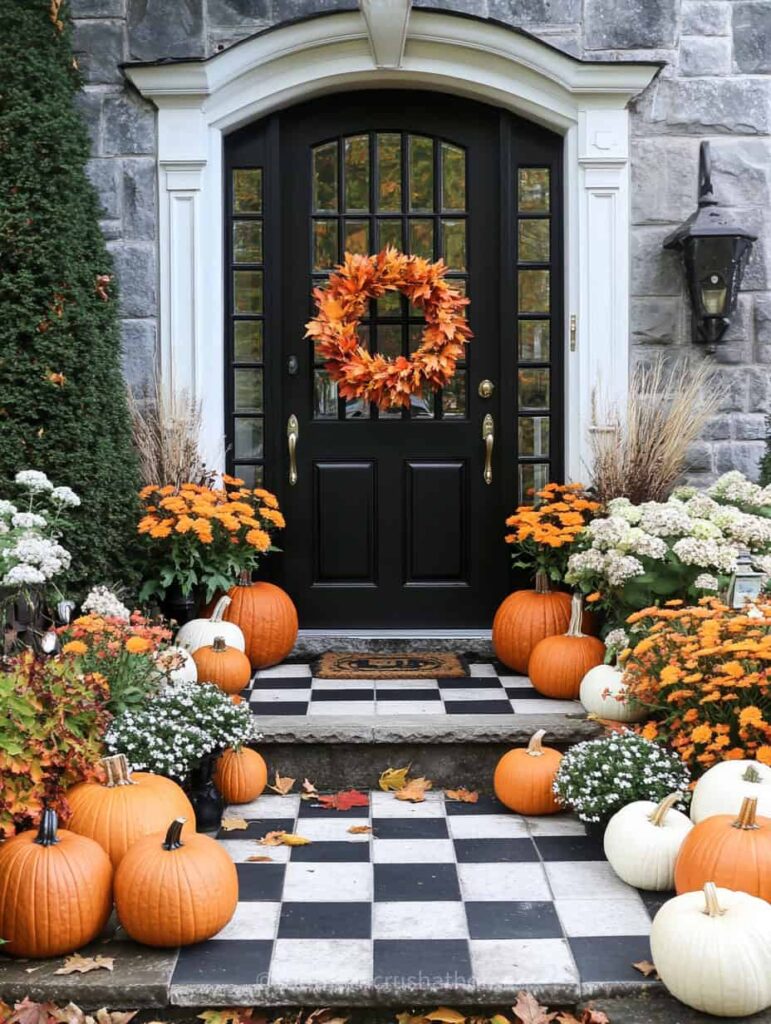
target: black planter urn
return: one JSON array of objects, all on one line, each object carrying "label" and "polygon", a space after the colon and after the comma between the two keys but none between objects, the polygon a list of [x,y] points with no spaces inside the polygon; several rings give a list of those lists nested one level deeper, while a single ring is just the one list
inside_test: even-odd
[{"label": "black planter urn", "polygon": [[196,590],[189,592],[184,592],[180,586],[175,584],[169,587],[161,603],[161,609],[163,614],[167,619],[172,620],[180,626],[195,618],[202,603],[201,599],[202,595]]},{"label": "black planter urn", "polygon": [[214,774],[221,751],[218,751],[204,756],[199,764],[191,771],[187,787],[187,793],[195,812],[197,832],[216,832],[220,827],[226,802],[214,783]]}]

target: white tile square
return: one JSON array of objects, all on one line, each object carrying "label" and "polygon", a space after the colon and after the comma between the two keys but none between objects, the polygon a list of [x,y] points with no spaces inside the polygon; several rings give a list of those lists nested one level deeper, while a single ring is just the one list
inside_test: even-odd
[{"label": "white tile square", "polygon": [[260,679],[281,678],[299,678],[304,676],[311,677],[311,669],[309,665],[305,664],[284,664],[261,670],[256,673],[256,677]]},{"label": "white tile square", "polygon": [[541,984],[575,984],[580,979],[566,940],[559,939],[523,939],[519,940],[471,940],[470,945],[473,974],[477,984],[495,986]]},{"label": "white tile square", "polygon": [[387,700],[377,699],[376,714],[380,716],[395,715],[401,716],[418,715],[444,715],[445,713],[441,699],[427,701],[413,700]]},{"label": "white tile square", "polygon": [[396,799],[393,793],[374,791],[371,795],[371,818],[410,818],[421,817],[440,818],[445,816],[443,792],[427,791],[425,801],[418,803],[413,803]]},{"label": "white tile square", "polygon": [[536,836],[585,836],[586,832],[583,824],[575,815],[567,813],[559,813],[554,815],[534,816],[524,818],[531,835]]},{"label": "white tile square", "polygon": [[478,664],[472,663],[469,665],[470,677],[496,676],[495,668],[492,664],[476,663]]},{"label": "white tile square", "polygon": [[309,688],[298,689],[294,688],[290,689],[252,689],[250,695],[250,702],[263,702],[276,703],[298,701],[306,701],[310,699],[311,692]]},{"label": "white tile square", "polygon": [[375,690],[375,680],[369,679],[355,679],[351,680],[335,679],[321,679],[314,677],[312,680],[312,687],[314,691],[324,690],[325,691],[337,691],[342,689],[353,690]]},{"label": "white tile square", "polygon": [[[371,833],[353,834],[348,831],[351,826],[370,825],[368,818],[332,817],[329,818],[303,818],[298,821],[297,830],[304,836],[314,841],[326,842],[331,841],[369,842]],[[330,812],[333,816],[336,812]]]},{"label": "white tile square", "polygon": [[608,863],[601,861],[575,861],[571,862],[547,862],[545,866],[551,888],[555,899],[566,899],[575,898],[578,893],[588,900],[628,899],[637,892],[617,877]]},{"label": "white tile square", "polygon": [[375,683],[377,691],[399,689],[427,689],[438,690],[439,686],[439,681],[435,679],[421,679],[411,678],[409,679],[378,679]]},{"label": "white tile square", "polygon": [[308,708],[308,715],[331,716],[339,715],[348,717],[353,716],[366,717],[373,716],[375,712],[375,701],[331,701],[325,700],[323,701],[311,701]]},{"label": "white tile square", "polygon": [[339,900],[343,902],[358,902],[373,900],[373,872],[371,863],[354,863],[294,862],[290,861],[286,867],[283,895],[284,902],[328,902],[332,900]]},{"label": "white tile square", "polygon": [[506,700],[506,695],[499,686],[486,686],[462,688],[443,688],[441,692],[444,700],[452,701],[455,700],[474,701],[491,700]]},{"label": "white tile square", "polygon": [[290,860],[291,848],[286,846],[268,847],[263,846],[254,841],[244,840],[223,839],[219,841],[235,864],[247,863],[249,857],[258,856],[269,856],[274,863],[285,864]]},{"label": "white tile square", "polygon": [[371,985],[373,973],[373,949],[371,939],[279,939],[275,942],[269,977],[269,984],[290,986],[294,989],[309,986],[354,985]]},{"label": "white tile square", "polygon": [[464,905],[460,902],[441,901],[433,902],[374,902],[373,907],[372,934],[374,939],[414,940],[447,939],[468,939],[468,929]]},{"label": "white tile square", "polygon": [[238,904],[234,915],[229,922],[214,938],[223,940],[228,939],[245,940],[266,939],[271,940],[275,938],[282,904],[278,902],[244,902]]},{"label": "white tile square", "polygon": [[428,863],[455,863],[454,845],[450,839],[380,839],[374,838],[372,845],[372,857],[373,863],[392,863],[405,864]]},{"label": "white tile square", "polygon": [[648,912],[639,895],[634,893],[633,898],[598,900],[581,898],[555,899],[555,908],[563,927],[565,934],[569,936],[602,936],[649,935],[651,922]]},{"label": "white tile square", "polygon": [[542,863],[459,863],[457,870],[464,901],[547,901],[551,899],[551,895]]},{"label": "white tile square", "polygon": [[585,716],[585,708],[577,701],[568,701],[544,698],[543,700],[537,699],[524,699],[512,698],[510,702],[515,713],[523,715],[568,714]]},{"label": "white tile square", "polygon": [[448,814],[447,819],[450,833],[453,838],[462,839],[487,838],[516,838],[527,837],[528,833],[526,822],[520,816],[513,813],[509,815],[503,814],[480,814],[458,815]]},{"label": "white tile square", "polygon": [[528,688],[533,688],[529,677],[520,675],[498,676],[501,685],[505,687]]},{"label": "white tile square", "polygon": [[[290,794],[283,796],[266,792],[250,803],[228,806],[224,816],[243,818],[247,820],[274,818],[295,818],[299,812],[300,804],[300,794]],[[269,776],[268,782],[272,782],[273,776]]]}]

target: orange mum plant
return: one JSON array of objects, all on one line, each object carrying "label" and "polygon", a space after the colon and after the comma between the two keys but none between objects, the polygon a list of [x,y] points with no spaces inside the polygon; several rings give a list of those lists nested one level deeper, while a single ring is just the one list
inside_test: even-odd
[{"label": "orange mum plant", "polygon": [[633,627],[646,629],[646,635],[620,657],[628,694],[648,709],[651,719],[641,730],[647,739],[665,739],[697,775],[721,760],[753,758],[771,766],[771,603],[756,605],[747,610],[734,610],[712,598],[703,598],[699,605],[683,607],[681,601],[669,601],[669,607],[645,609],[627,619]]},{"label": "orange mum plant", "polygon": [[[437,389],[446,385],[454,375],[457,361],[463,357],[466,343],[473,336],[463,311],[469,301],[444,279],[448,269],[441,260],[433,263],[417,256],[408,256],[389,246],[377,255],[368,256],[345,253],[344,261],[330,277],[327,286],[313,290],[318,313],[306,326],[306,336],[314,339],[318,356],[326,361],[325,366],[343,398],[361,398],[383,407],[409,407],[411,396],[422,393],[425,386]],[[368,352],[360,343],[358,328],[371,300],[397,290],[424,314],[426,322],[421,344],[408,360],[402,355],[392,359]]]},{"label": "orange mum plant", "polygon": [[505,522],[513,530],[505,536],[505,541],[517,549],[512,555],[515,567],[548,576],[552,581],[559,582],[563,580],[567,565],[574,543],[585,526],[603,507],[599,503],[590,499],[582,483],[563,484],[550,483],[534,494],[537,504],[520,506]]},{"label": "orange mum plant", "polygon": [[177,585],[186,595],[203,588],[207,601],[219,590],[227,591],[240,574],[257,570],[261,556],[275,549],[272,538],[275,531],[286,526],[275,495],[263,488],[247,489],[243,480],[223,475],[220,489],[186,482],[179,487],[149,485],[139,492],[144,514],[137,526],[147,554],[147,569],[154,575],[147,577],[140,594],[141,601],[153,595],[163,596],[169,587]]}]

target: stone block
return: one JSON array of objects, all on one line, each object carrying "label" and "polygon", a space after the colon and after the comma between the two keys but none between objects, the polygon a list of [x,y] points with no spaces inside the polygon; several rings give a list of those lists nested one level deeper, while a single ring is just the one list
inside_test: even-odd
[{"label": "stone block", "polygon": [[102,143],[104,155],[152,155],[156,149],[155,112],[150,105],[132,93],[126,93],[108,96],[104,102],[103,118],[104,122]]},{"label": "stone block", "polygon": [[112,253],[119,284],[120,303],[119,308],[121,317],[128,319],[151,317],[157,314],[157,279],[158,271],[155,247],[147,243],[129,243],[122,241],[110,243],[108,247]]},{"label": "stone block", "polygon": [[771,140],[764,138],[747,138],[743,139],[721,139],[711,144],[712,178],[716,196],[723,205],[736,207],[753,206],[768,207],[771,203]]},{"label": "stone block", "polygon": [[82,20],[74,22],[73,45],[74,53],[85,81],[92,84],[119,84],[123,82],[123,76],[119,66],[124,58],[124,24],[119,21]]},{"label": "stone block", "polygon": [[156,170],[155,161],[151,158],[134,158],[125,160],[123,164],[122,187],[124,236],[127,240],[153,240],[156,236],[157,207],[156,200]]},{"label": "stone block", "polygon": [[126,13],[126,0],[70,0],[69,6],[73,19],[86,18],[124,18]]},{"label": "stone block", "polygon": [[104,95],[100,92],[82,88],[75,96],[74,103],[84,122],[91,140],[91,150],[94,155],[101,154],[101,136],[103,105]]},{"label": "stone block", "polygon": [[92,159],[87,162],[86,170],[87,174],[97,194],[103,216],[110,219],[114,219],[120,217],[120,199],[119,180],[120,162],[113,159]]},{"label": "stone block", "polygon": [[755,339],[756,342],[755,355],[756,361],[765,364],[771,363],[771,294],[755,294],[754,311]]},{"label": "stone block", "polygon": [[759,464],[764,452],[764,443],[760,441],[735,441],[715,445],[715,470],[719,475],[737,469],[751,479],[757,479]]},{"label": "stone block", "polygon": [[730,36],[682,36],[679,54],[679,71],[682,76],[726,75],[731,73],[732,63],[732,50]]},{"label": "stone block", "polygon": [[528,28],[529,30],[546,44],[574,57],[582,58],[582,46],[578,27],[573,31],[558,31],[544,30],[542,26]]},{"label": "stone block", "polygon": [[715,0],[685,0],[682,4],[681,15],[682,20],[681,31],[683,35],[708,36],[731,35],[731,4],[726,2],[715,2]]},{"label": "stone block", "polygon": [[734,58],[738,71],[750,74],[766,74],[771,72],[771,2],[767,0],[752,0],[752,2],[738,2],[733,5],[733,16]]},{"label": "stone block", "polygon": [[581,0],[488,0],[489,17],[515,26],[533,24],[573,24],[581,21]]},{"label": "stone block", "polygon": [[585,46],[590,50],[614,48],[630,49],[673,46],[676,40],[677,20],[679,0],[629,0],[622,4],[615,0],[585,0],[584,7],[585,29]]},{"label": "stone block", "polygon": [[639,226],[633,228],[631,234],[630,294],[636,296],[681,295],[684,287],[682,271],[678,257],[673,251],[662,249],[662,242],[670,231],[671,227],[657,227]]},{"label": "stone block", "polygon": [[697,176],[699,144],[697,140],[656,137],[647,139],[634,138],[631,148],[632,180],[632,219],[634,224],[668,224],[673,226],[685,219],[697,205]]},{"label": "stone block", "polygon": [[703,429],[701,435],[703,440],[718,440],[727,439],[732,436],[732,425],[735,418],[735,414],[730,416],[724,415],[718,415],[711,417]]},{"label": "stone block", "polygon": [[765,440],[766,434],[766,418],[763,414],[753,413],[747,414],[737,414],[734,418],[734,437],[739,440]]},{"label": "stone block", "polygon": [[725,368],[720,370],[717,379],[717,383],[720,393],[719,412],[725,412],[746,411],[748,407],[749,393],[749,375],[746,368]]},{"label": "stone block", "polygon": [[[329,13],[342,10],[358,10],[357,0],[270,0],[271,20],[274,24],[282,23],[317,14]],[[246,0],[228,0],[230,4],[237,3],[242,6]],[[426,6],[437,6],[433,3],[420,4]],[[486,0],[481,0],[481,4],[486,6]]]},{"label": "stone block", "polygon": [[130,57],[140,60],[197,57],[204,56],[203,6],[202,0],[128,0],[128,40]]},{"label": "stone block", "polygon": [[749,370],[749,409],[756,413],[760,412],[765,413],[771,412],[771,375],[765,367],[757,367]]},{"label": "stone block", "polygon": [[679,297],[654,297],[632,298],[630,312],[631,336],[634,343],[670,345],[682,340],[682,327],[683,313],[682,302]]},{"label": "stone block", "polygon": [[713,454],[712,445],[704,441],[695,441],[688,448],[686,458],[686,472],[711,472],[713,467]]},{"label": "stone block", "polygon": [[719,364],[744,364],[751,363],[753,358],[752,317],[752,295],[744,293],[738,296],[737,305],[732,315],[730,324],[722,340],[718,344],[713,358]]},{"label": "stone block", "polygon": [[126,320],[121,322],[123,371],[127,382],[136,394],[151,393],[156,371],[157,351],[156,347],[157,327],[154,319]]},{"label": "stone block", "polygon": [[208,0],[206,11],[208,28],[222,28],[243,27],[253,31],[274,21],[274,16],[272,0]]},{"label": "stone block", "polygon": [[660,78],[654,85],[649,106],[642,115],[649,123],[649,130],[679,134],[705,135],[710,133],[743,135],[768,134],[771,130],[771,80],[738,78],[713,79],[707,78],[694,79]]},{"label": "stone block", "polygon": [[103,219],[99,221],[99,228],[105,240],[110,241],[121,238],[123,229],[121,220],[117,219]]}]

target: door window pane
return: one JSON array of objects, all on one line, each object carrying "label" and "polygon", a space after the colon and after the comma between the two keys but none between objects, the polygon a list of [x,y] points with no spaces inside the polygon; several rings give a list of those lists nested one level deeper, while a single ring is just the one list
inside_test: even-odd
[{"label": "door window pane", "polygon": [[466,220],[442,220],[442,257],[449,268],[456,271],[464,271],[466,267]]},{"label": "door window pane", "polygon": [[550,370],[543,368],[520,368],[518,372],[518,404],[520,409],[549,409],[549,402]]},{"label": "door window pane", "polygon": [[338,145],[336,141],[316,147],[313,152],[313,207],[316,212],[336,212],[338,208]]},{"label": "door window pane", "polygon": [[401,136],[397,133],[379,133],[377,137],[378,169],[378,210],[385,212],[400,212],[402,205],[402,192],[401,179],[402,175],[401,160]]},{"label": "door window pane", "polygon": [[402,328],[401,324],[384,325],[382,324],[377,326],[377,334],[378,352],[388,358],[392,358],[402,355]]},{"label": "door window pane", "polygon": [[520,219],[518,226],[518,257],[521,262],[548,262],[550,257],[550,221],[546,219]]},{"label": "door window pane", "polygon": [[369,198],[369,137],[365,135],[346,138],[344,148],[345,176],[345,209],[350,212],[368,212],[370,207]]},{"label": "door window pane", "polygon": [[347,399],[345,405],[345,419],[370,419],[370,403],[360,397],[354,399]]},{"label": "door window pane", "polygon": [[233,174],[233,213],[260,213],[262,209],[262,169],[234,169]]},{"label": "door window pane", "polygon": [[346,219],[344,229],[344,247],[345,251],[357,254],[365,255],[369,254],[370,249],[369,242],[369,222],[366,220],[360,220]]},{"label": "door window pane", "polygon": [[338,225],[337,220],[327,219],[316,219],[313,224],[314,244],[314,270],[319,271],[330,270],[339,262],[338,243]]},{"label": "door window pane", "polygon": [[377,314],[379,317],[386,316],[397,316],[401,315],[402,307],[402,297],[400,291],[391,291],[385,293],[382,297],[377,300]]},{"label": "door window pane", "polygon": [[238,263],[262,263],[262,220],[241,220],[233,222],[233,262]]},{"label": "door window pane", "polygon": [[442,173],[442,210],[446,212],[464,211],[466,207],[466,183],[465,154],[461,148],[442,142],[441,147]]},{"label": "door window pane", "polygon": [[548,463],[528,463],[519,465],[519,501],[523,503],[532,504],[535,497],[535,492],[544,488],[549,481],[550,472]]},{"label": "door window pane", "polygon": [[549,359],[550,351],[550,324],[548,320],[520,320],[518,325],[519,337],[519,360],[524,361],[545,361]]},{"label": "door window pane", "polygon": [[426,385],[419,394],[415,394],[411,395],[410,415],[412,419],[417,419],[434,418],[434,413],[436,396],[436,392],[430,387]]},{"label": "door window pane", "polygon": [[549,456],[550,432],[550,418],[543,416],[519,416],[518,431],[519,453],[520,457]]},{"label": "door window pane", "polygon": [[384,219],[378,219],[378,226],[379,239],[378,246],[379,250],[391,246],[400,250],[403,248],[402,232],[402,223],[400,220]]},{"label": "door window pane", "polygon": [[263,310],[263,273],[259,270],[252,270],[248,271],[234,271],[234,312],[238,314],[260,314]]},{"label": "door window pane", "polygon": [[429,212],[433,210],[434,180],[433,139],[420,136],[409,136],[409,209],[414,212]]},{"label": "door window pane", "polygon": [[336,419],[338,407],[337,384],[331,380],[326,370],[317,368],[314,372],[314,419]]},{"label": "door window pane", "polygon": [[249,412],[260,413],[263,409],[263,390],[262,369],[238,368],[234,370],[234,408],[236,412]]},{"label": "door window pane", "polygon": [[465,417],[467,412],[467,402],[466,371],[456,370],[455,375],[442,390],[442,413],[444,419]]},{"label": "door window pane", "polygon": [[411,219],[409,223],[409,253],[415,255],[432,260],[434,244],[433,237],[434,222],[429,219]]},{"label": "door window pane", "polygon": [[520,168],[518,176],[519,187],[518,192],[518,207],[520,212],[539,213],[548,213],[550,209],[550,173],[548,168]]},{"label": "door window pane", "polygon": [[263,357],[263,321],[234,321],[234,357],[236,362],[261,362]]},{"label": "door window pane", "polygon": [[520,312],[529,313],[545,313],[550,311],[550,272],[546,270],[519,270],[518,275],[518,307]]},{"label": "door window pane", "polygon": [[357,329],[357,334],[360,346],[370,352],[370,326],[365,324],[360,324]]},{"label": "door window pane", "polygon": [[263,467],[260,465],[240,465],[236,464],[234,472],[236,477],[242,479],[247,487],[258,487],[263,485]]},{"label": "door window pane", "polygon": [[234,452],[235,458],[253,459],[263,457],[263,420],[259,418],[249,419],[238,417],[235,421],[234,440]]}]

